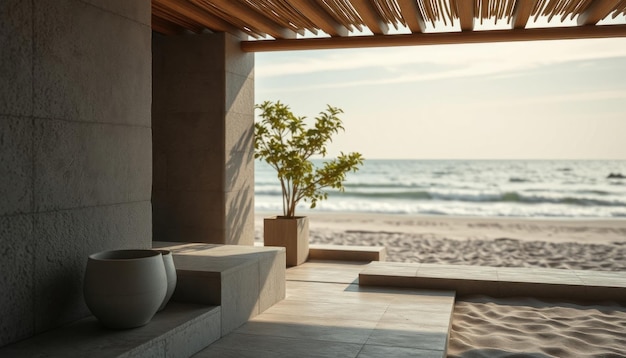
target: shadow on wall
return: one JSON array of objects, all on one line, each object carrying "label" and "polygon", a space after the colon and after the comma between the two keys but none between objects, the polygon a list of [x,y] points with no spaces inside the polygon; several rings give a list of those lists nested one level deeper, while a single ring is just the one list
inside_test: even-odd
[{"label": "shadow on wall", "polygon": [[224,244],[254,245],[254,82],[253,78],[254,68],[254,54],[242,52],[239,46],[239,40],[231,36],[226,36],[225,45],[226,60],[225,69],[227,73],[225,87],[225,117],[224,129],[226,165],[224,176],[225,206],[225,219]]},{"label": "shadow on wall", "polygon": [[227,193],[226,202],[227,208],[225,220],[226,229],[224,241],[227,244],[235,244],[254,245],[254,157],[253,142],[254,130],[252,126],[248,126],[241,136],[230,150],[227,163],[225,176]]}]

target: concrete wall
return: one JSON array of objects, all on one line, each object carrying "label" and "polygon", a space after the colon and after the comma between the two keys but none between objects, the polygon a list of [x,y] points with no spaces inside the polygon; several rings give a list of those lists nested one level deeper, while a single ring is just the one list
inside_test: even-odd
[{"label": "concrete wall", "polygon": [[151,246],[151,195],[152,173],[151,138],[151,14],[150,1],[105,0],[1,0],[0,8],[0,346],[4,345],[85,316],[89,314],[82,297],[82,282],[87,255],[107,249]]},{"label": "concrete wall", "polygon": [[166,37],[155,35],[153,39],[153,149],[154,156],[153,223],[154,241],[181,241],[252,245],[254,241],[254,168],[253,126],[254,118],[254,55],[240,52],[238,39],[226,33],[178,36]]}]

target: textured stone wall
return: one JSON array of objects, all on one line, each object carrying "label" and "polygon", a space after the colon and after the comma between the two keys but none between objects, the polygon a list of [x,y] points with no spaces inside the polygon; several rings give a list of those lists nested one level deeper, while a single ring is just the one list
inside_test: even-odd
[{"label": "textured stone wall", "polygon": [[152,224],[151,211],[152,158],[151,137],[151,14],[150,1],[106,0],[1,0],[0,8],[0,346],[22,339],[88,315],[82,294],[82,282],[87,255],[107,249],[151,246]]},{"label": "textured stone wall", "polygon": [[238,39],[228,34],[210,34],[163,37],[155,34],[153,41],[153,147],[154,158],[153,211],[154,241],[184,241],[252,245],[254,241],[254,162],[253,133],[254,111],[254,55],[241,52]]}]

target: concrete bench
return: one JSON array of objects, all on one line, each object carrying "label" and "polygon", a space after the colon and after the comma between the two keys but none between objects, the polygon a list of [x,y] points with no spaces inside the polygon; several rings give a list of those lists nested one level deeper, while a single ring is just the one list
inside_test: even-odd
[{"label": "concrete bench", "polygon": [[281,300],[285,298],[285,249],[276,247],[256,247],[250,246],[163,242],[154,242],[152,247],[172,250],[178,281],[172,300],[176,301],[221,306],[221,334],[225,335]]},{"label": "concrete bench", "polygon": [[507,297],[524,296],[589,301],[615,301],[621,303],[626,302],[626,275],[622,272],[608,272],[538,268],[523,268],[425,264],[414,263],[372,262],[359,274],[359,284],[365,286],[403,287],[407,288],[455,290],[458,296],[475,295],[486,295],[494,297]]},{"label": "concrete bench", "polygon": [[128,330],[113,330],[102,327],[94,317],[89,317],[11,345],[0,348],[0,357],[6,358],[39,357],[97,357],[141,358],[190,357],[220,338],[220,307],[170,302],[163,311],[157,313],[148,325]]}]

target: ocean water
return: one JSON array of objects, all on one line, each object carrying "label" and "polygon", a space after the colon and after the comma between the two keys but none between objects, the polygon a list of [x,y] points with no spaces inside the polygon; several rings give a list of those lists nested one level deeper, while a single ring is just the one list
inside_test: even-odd
[{"label": "ocean water", "polygon": [[[612,173],[626,175],[626,161],[594,161],[556,160],[552,161],[524,160],[367,160],[358,172],[349,174],[345,186],[345,192],[329,190],[328,200],[323,201],[313,210],[323,212],[355,212],[401,214],[551,218],[626,218],[626,179],[606,178]],[[280,187],[275,171],[264,162],[256,161],[255,166],[255,207],[257,211],[282,212]],[[301,202],[296,213],[308,213],[310,206]]]}]

